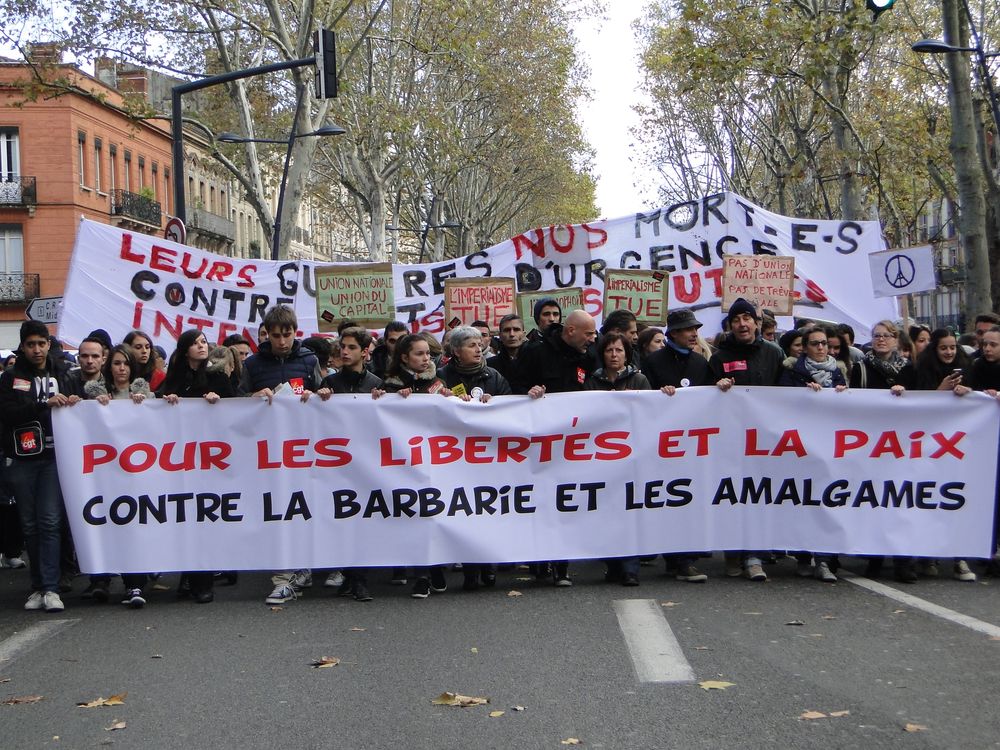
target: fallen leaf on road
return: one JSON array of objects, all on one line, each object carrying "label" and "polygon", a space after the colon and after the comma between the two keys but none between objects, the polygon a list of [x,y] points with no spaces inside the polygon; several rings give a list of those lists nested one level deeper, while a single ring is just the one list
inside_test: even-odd
[{"label": "fallen leaf on road", "polygon": [[479,652],[477,647],[472,647],[471,646],[470,651],[472,654],[478,654],[478,652]]},{"label": "fallen leaf on road", "polygon": [[502,710],[496,710],[490,712],[489,715],[492,718],[497,718],[502,716],[506,713]]},{"label": "fallen leaf on road", "polygon": [[824,718],[827,718],[827,714],[817,711],[810,710],[802,713],[799,718],[807,720],[812,720]]},{"label": "fallen leaf on road", "polygon": [[365,632],[367,628],[359,627],[353,627],[349,630],[352,632]]},{"label": "fallen leaf on road", "polygon": [[125,729],[127,725],[125,720],[115,720],[111,725],[105,728],[105,731],[114,731],[121,730]]},{"label": "fallen leaf on road", "polygon": [[490,699],[483,697],[479,697],[467,696],[450,692],[445,692],[430,702],[434,705],[440,705],[466,707],[488,704]]},{"label": "fallen leaf on road", "polygon": [[520,705],[516,705],[511,708],[515,711],[520,712],[521,712],[525,711],[525,707]]},{"label": "fallen leaf on road", "polygon": [[810,637],[814,637],[819,638],[825,637],[824,634],[820,633],[812,633],[811,632]]},{"label": "fallen leaf on road", "polygon": [[11,678],[0,678],[0,684],[6,683],[11,681]]},{"label": "fallen leaf on road", "polygon": [[155,659],[161,659],[164,657],[160,654],[155,654],[150,657],[150,658]]},{"label": "fallen leaf on road", "polygon": [[824,615],[823,614],[822,619],[827,620],[836,620],[837,618],[836,616],[830,615]]},{"label": "fallen leaf on road", "polygon": [[577,738],[571,737],[560,741],[560,744],[565,745],[581,745],[582,741]]},{"label": "fallen leaf on road", "polygon": [[340,663],[340,659],[336,657],[326,656],[321,657],[321,658],[310,663],[311,668],[327,668],[335,666]]},{"label": "fallen leaf on road", "polygon": [[281,606],[271,606],[270,609],[273,612],[279,612],[283,611],[284,608]]},{"label": "fallen leaf on road", "polygon": [[124,705],[126,693],[119,694],[113,695],[106,699],[100,697],[88,702],[77,703],[77,707],[91,708],[98,707],[115,706]]},{"label": "fallen leaf on road", "polygon": [[751,611],[749,612],[743,612],[744,615],[751,615],[756,616],[764,614],[761,612],[755,611]]},{"label": "fallen leaf on road", "polygon": [[924,725],[913,723],[907,723],[904,727],[904,731],[912,733],[926,731],[929,728]]},{"label": "fallen leaf on road", "polygon": [[28,696],[14,696],[0,701],[3,705],[15,705],[36,703],[44,699],[42,695],[30,695]]},{"label": "fallen leaf on road", "polygon": [[704,646],[695,646],[694,649],[697,650],[702,651],[706,651],[711,650],[710,647]]},{"label": "fallen leaf on road", "polygon": [[907,611],[904,609],[897,609],[893,611],[893,614],[905,613]]},{"label": "fallen leaf on road", "polygon": [[718,690],[724,690],[729,687],[734,685],[734,683],[724,681],[710,680],[699,682],[699,686],[704,690],[708,691],[713,689]]},{"label": "fallen leaf on road", "polygon": [[507,592],[507,596],[510,597],[518,597],[523,596],[521,592],[514,590],[512,590]]},{"label": "fallen leaf on road", "polygon": [[661,606],[664,607],[668,607],[668,608],[677,606],[680,602],[670,601],[664,601],[666,602],[661,602]]},{"label": "fallen leaf on road", "polygon": [[850,710],[840,710],[838,711],[830,712],[829,716],[835,718],[842,717],[850,715]]},{"label": "fallen leaf on road", "polygon": [[804,626],[804,622],[800,620],[793,620],[785,623],[785,625],[790,626]]}]

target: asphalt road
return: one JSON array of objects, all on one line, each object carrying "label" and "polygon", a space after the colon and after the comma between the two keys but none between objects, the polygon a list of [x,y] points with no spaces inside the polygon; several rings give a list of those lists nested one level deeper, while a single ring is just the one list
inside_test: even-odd
[{"label": "asphalt road", "polygon": [[[139,611],[79,599],[87,579],[78,577],[62,614],[24,612],[26,571],[0,570],[0,671],[0,700],[41,694],[39,702],[0,706],[0,748],[121,748],[561,748],[571,737],[590,748],[984,748],[1000,746],[996,710],[1000,660],[1000,580],[960,583],[945,577],[908,586],[882,581],[893,590],[948,609],[931,613],[846,581],[831,585],[795,577],[794,560],[770,566],[767,584],[724,578],[719,556],[700,565],[712,576],[707,584],[685,584],[662,576],[662,566],[644,567],[638,589],[606,584],[599,563],[576,563],[570,590],[534,584],[523,570],[501,572],[496,590],[461,592],[461,573],[449,574],[450,591],[421,601],[409,598],[409,587],[389,587],[384,571],[372,574],[374,602],[338,599],[318,581],[302,598],[275,611],[262,602],[271,585],[264,574],[243,574],[237,587],[218,587],[214,605],[176,601],[173,591],[149,591],[149,606]],[[621,600],[651,600],[674,636],[695,680],[671,683],[640,682],[614,603]],[[444,690],[489,698],[489,705],[460,708],[430,704]],[[77,703],[127,692],[123,705],[82,709]],[[308,666],[323,655],[341,659],[335,667],[318,669]],[[711,680],[733,683],[724,689],[704,690],[698,683]],[[806,712],[850,712],[842,716],[803,719]],[[950,610],[976,619],[960,624],[944,618]],[[160,582],[173,587],[177,576],[166,576]],[[119,719],[126,728],[107,731]]]}]

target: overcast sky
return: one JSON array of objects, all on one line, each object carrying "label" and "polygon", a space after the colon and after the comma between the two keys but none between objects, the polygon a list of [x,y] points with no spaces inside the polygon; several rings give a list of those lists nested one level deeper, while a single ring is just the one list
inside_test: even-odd
[{"label": "overcast sky", "polygon": [[581,57],[588,61],[593,101],[580,109],[585,135],[596,151],[595,170],[597,177],[597,203],[601,218],[612,218],[626,215],[658,203],[655,194],[643,193],[634,183],[650,183],[648,179],[638,179],[634,170],[641,169],[641,164],[629,162],[631,137],[629,129],[639,121],[631,108],[639,99],[637,88],[641,80],[635,53],[636,47],[631,22],[641,15],[644,3],[640,0],[613,0],[602,18],[579,24],[575,32],[581,44]]}]

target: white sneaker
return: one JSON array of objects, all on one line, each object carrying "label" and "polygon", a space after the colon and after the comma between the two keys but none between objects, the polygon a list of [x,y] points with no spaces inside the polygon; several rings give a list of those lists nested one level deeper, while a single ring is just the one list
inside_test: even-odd
[{"label": "white sneaker", "polygon": [[289,585],[297,592],[305,588],[309,588],[313,586],[311,570],[298,570],[293,572],[290,578]]},{"label": "white sneaker", "polygon": [[13,569],[20,569],[26,567],[26,564],[22,558],[18,556],[18,557],[5,558],[5,567]]},{"label": "white sneaker", "polygon": [[60,612],[65,609],[64,605],[58,593],[56,592],[45,592],[43,596],[43,605],[46,612]]},{"label": "white sneaker", "polygon": [[329,587],[338,588],[344,583],[344,576],[342,571],[336,570],[329,574],[323,586]]},{"label": "white sneaker", "polygon": [[34,611],[44,609],[44,598],[42,592],[36,592],[31,593],[23,608],[28,611]]},{"label": "white sneaker", "polygon": [[970,568],[965,560],[955,560],[953,568],[953,577],[957,580],[967,582],[975,582],[977,579],[976,575]]},{"label": "white sneaker", "polygon": [[265,600],[265,604],[276,605],[280,605],[292,601],[297,598],[296,592],[289,584],[281,584],[276,586],[271,593]]},{"label": "white sneaker", "polygon": [[836,583],[838,580],[835,574],[831,570],[826,562],[818,562],[815,567],[815,577],[823,582],[832,583]]}]

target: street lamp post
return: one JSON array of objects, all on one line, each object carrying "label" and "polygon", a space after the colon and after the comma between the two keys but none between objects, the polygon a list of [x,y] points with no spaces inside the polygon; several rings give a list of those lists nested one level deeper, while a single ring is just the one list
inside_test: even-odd
[{"label": "street lamp post", "polygon": [[298,114],[304,90],[300,87],[291,132],[286,140],[274,139],[258,139],[242,137],[233,133],[224,132],[217,136],[216,140],[226,143],[256,143],[287,144],[287,147],[279,189],[275,217],[272,227],[272,237],[271,260],[279,260],[279,252],[285,191],[294,142],[299,138],[338,135],[346,133],[344,129],[334,125],[327,125],[307,133],[297,133],[297,126]]}]

